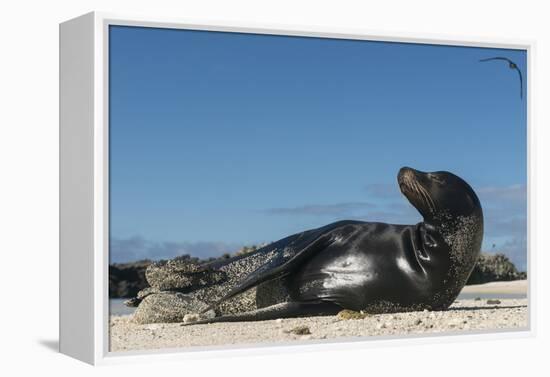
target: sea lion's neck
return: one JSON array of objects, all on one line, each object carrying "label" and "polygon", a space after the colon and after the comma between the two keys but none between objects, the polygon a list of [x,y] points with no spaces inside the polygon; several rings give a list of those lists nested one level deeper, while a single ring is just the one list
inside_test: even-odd
[{"label": "sea lion's neck", "polygon": [[[446,217],[424,221],[416,225],[417,233],[422,246],[417,249],[422,249],[427,258],[418,258],[421,265],[425,271],[431,271],[431,279],[436,279],[438,283],[439,294],[434,296],[432,304],[434,308],[446,308],[454,301],[465,284],[478,258],[481,247],[483,228],[483,218],[479,216],[458,216],[454,217]],[[421,252],[416,254],[422,256]],[[433,275],[436,270],[437,274]]]},{"label": "sea lion's neck", "polygon": [[431,231],[441,236],[441,240],[446,244],[448,252],[448,256],[451,262],[452,272],[455,276],[465,275],[466,280],[476,262],[480,251],[483,233],[483,216],[478,214],[473,214],[469,216],[453,216],[443,213],[438,216],[425,222],[425,227]]}]

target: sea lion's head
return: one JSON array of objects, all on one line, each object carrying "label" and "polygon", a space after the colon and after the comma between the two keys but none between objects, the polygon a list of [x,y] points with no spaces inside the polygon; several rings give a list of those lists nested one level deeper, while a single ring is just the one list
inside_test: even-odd
[{"label": "sea lion's head", "polygon": [[402,193],[406,196],[409,201],[421,214],[426,222],[435,224],[446,219],[470,217],[478,217],[482,218],[482,212],[480,202],[477,196],[469,184],[459,177],[449,172],[444,171],[430,172],[423,172],[407,167],[402,167],[398,174],[398,182]]},{"label": "sea lion's head", "polygon": [[461,178],[451,173],[444,171],[432,172],[428,173],[405,167],[400,169],[398,176],[399,185],[402,192],[423,217],[424,221],[417,225],[418,235],[415,243],[419,258],[424,266],[430,266],[431,278],[439,282],[440,291],[438,295],[433,297],[432,308],[446,308],[453,302],[465,284],[476,262],[480,252],[483,236],[483,215],[479,199],[471,187]]},{"label": "sea lion's head", "polygon": [[433,303],[433,307],[445,308],[452,303],[466,282],[475,264],[480,252],[483,236],[483,215],[479,199],[471,187],[461,178],[451,173],[444,171],[428,173],[405,167],[399,170],[398,180],[401,191],[415,208],[420,212],[425,221],[417,225],[419,232],[417,247],[424,264],[433,266],[432,271],[439,271],[441,282],[446,288]]}]

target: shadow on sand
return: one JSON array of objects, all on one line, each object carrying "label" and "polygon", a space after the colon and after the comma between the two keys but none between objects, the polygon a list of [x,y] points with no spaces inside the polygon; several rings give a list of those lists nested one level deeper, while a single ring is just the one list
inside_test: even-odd
[{"label": "shadow on sand", "polygon": [[528,306],[526,305],[510,305],[506,306],[496,305],[490,305],[486,306],[480,306],[458,307],[452,307],[446,310],[449,311],[453,311],[478,310],[482,310],[503,309],[525,308]]}]

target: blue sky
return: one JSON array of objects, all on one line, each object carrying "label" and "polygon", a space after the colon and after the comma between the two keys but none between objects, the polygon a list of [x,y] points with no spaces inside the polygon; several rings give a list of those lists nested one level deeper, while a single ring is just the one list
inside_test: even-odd
[{"label": "blue sky", "polygon": [[410,223],[420,221],[420,217],[399,192],[395,176],[402,165],[426,171],[448,170],[462,177],[472,185],[480,197],[485,213],[486,228],[484,250],[505,252],[523,269],[526,263],[526,100],[521,101],[518,74],[501,61],[478,62],[485,57],[506,56],[518,64],[526,81],[526,51],[195,31],[129,27],[110,27],[110,149],[111,261],[116,262],[146,258],[167,258],[184,253],[205,257],[235,250],[245,244],[274,241],[287,235],[342,219]]}]

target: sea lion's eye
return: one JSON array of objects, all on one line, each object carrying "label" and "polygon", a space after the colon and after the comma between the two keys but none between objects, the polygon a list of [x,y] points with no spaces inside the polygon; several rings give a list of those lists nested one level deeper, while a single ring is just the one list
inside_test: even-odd
[{"label": "sea lion's eye", "polygon": [[442,179],[434,175],[431,175],[430,178],[435,182],[441,185],[445,183],[446,182]]}]

